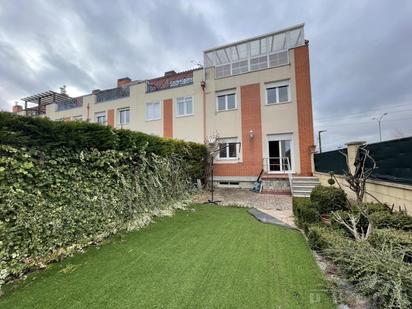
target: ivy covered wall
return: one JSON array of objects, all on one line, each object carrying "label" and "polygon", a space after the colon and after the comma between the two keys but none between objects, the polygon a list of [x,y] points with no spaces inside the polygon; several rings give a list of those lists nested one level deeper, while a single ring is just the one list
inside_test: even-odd
[{"label": "ivy covered wall", "polygon": [[193,179],[203,177],[206,159],[206,148],[202,145],[165,139],[125,130],[115,130],[101,125],[77,122],[52,122],[45,119],[21,117],[0,112],[0,285],[10,279],[21,276],[30,269],[41,267],[51,261],[59,259],[70,253],[122,230],[132,230],[145,225],[155,216],[183,206],[183,201],[189,197]]}]

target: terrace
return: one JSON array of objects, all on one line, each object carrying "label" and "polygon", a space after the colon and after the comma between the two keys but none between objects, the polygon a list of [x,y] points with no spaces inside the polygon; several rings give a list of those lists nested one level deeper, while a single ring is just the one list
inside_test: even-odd
[{"label": "terrace", "polygon": [[207,50],[204,53],[204,58],[205,68],[215,67],[215,77],[216,79],[269,68],[276,67],[289,64],[288,49],[300,46],[304,44],[304,25],[300,24],[290,28],[249,39]]},{"label": "terrace", "polygon": [[101,103],[103,102],[115,100],[125,98],[130,96],[130,89],[129,85],[124,87],[118,87],[101,91],[99,91],[95,93],[96,97],[96,103]]},{"label": "terrace", "polygon": [[175,71],[171,71],[165,72],[164,76],[146,81],[146,93],[149,93],[157,91],[180,87],[189,85],[193,84],[193,70],[190,70],[177,73]]},{"label": "terrace", "polygon": [[46,106],[54,103],[59,105],[63,102],[74,99],[63,93],[58,93],[50,90],[50,91],[43,92],[38,94],[23,98],[20,100],[24,101],[24,111],[26,116],[37,116],[46,114]]}]

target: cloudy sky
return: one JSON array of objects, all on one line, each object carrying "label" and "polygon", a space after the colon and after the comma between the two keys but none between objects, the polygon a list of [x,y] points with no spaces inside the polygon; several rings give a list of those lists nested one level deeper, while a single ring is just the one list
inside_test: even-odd
[{"label": "cloudy sky", "polygon": [[275,0],[255,1],[131,1],[40,1],[0,0],[0,108],[10,110],[14,101],[25,96],[49,89],[57,91],[61,85],[66,84],[70,96],[85,94],[96,88],[103,89],[113,87],[117,78],[128,76],[134,79],[144,79],[157,76],[168,70],[185,70],[202,61],[202,50],[215,46],[273,31],[304,22],[306,39],[310,41],[311,71],[315,126],[315,130],[328,130],[323,135],[322,141],[325,149],[335,149],[350,140],[377,141],[379,137],[377,122],[371,119],[388,111],[382,122],[382,132],[384,140],[412,135],[412,0],[350,1],[281,1]]}]

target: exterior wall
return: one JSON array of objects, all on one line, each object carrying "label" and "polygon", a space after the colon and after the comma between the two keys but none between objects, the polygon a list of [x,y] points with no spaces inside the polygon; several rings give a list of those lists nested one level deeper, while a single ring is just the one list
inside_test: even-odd
[{"label": "exterior wall", "polygon": [[[374,196],[380,201],[389,205],[395,205],[395,210],[398,210],[399,206],[407,210],[408,214],[412,214],[412,186],[382,181],[372,180],[368,180],[366,186],[366,191]],[[355,198],[354,193],[347,187],[343,185],[346,183],[344,176],[339,175],[335,175],[344,190],[350,198]],[[328,182],[327,182],[330,177],[329,174],[325,173],[315,172],[314,174],[318,177],[322,185],[329,186]],[[377,202],[370,196],[365,194],[365,202]],[[337,183],[333,185],[337,188]]]},{"label": "exterior wall", "polygon": [[173,99],[168,99],[163,101],[163,105],[164,107],[163,109],[164,113],[163,118],[164,116],[164,131],[163,136],[167,138],[173,138]]},{"label": "exterior wall", "polygon": [[309,58],[309,50],[307,42],[305,45],[298,47],[294,49],[295,68],[296,88],[296,97],[298,116],[300,157],[301,174],[309,176],[313,174],[313,155],[312,151],[314,143],[313,130],[313,120],[312,111],[311,92]]},{"label": "exterior wall", "polygon": [[[297,101],[295,74],[295,63],[294,50],[292,49],[289,56],[290,63],[284,66],[241,74],[220,79],[214,79],[214,70],[209,68],[206,72],[206,137],[213,137],[226,138],[237,137],[242,144],[242,149],[239,160],[223,161],[216,160],[216,174],[218,179],[228,175],[229,171],[240,180],[247,176],[252,176],[256,178],[263,166],[262,157],[268,157],[267,135],[276,134],[293,134],[292,149],[293,172],[300,173],[300,152]],[[266,105],[266,83],[290,80],[290,102]],[[253,127],[247,128],[248,124],[243,121],[244,117],[250,113],[258,113],[257,119],[261,122],[260,127],[253,130],[255,134],[254,141],[259,140],[254,147],[260,147],[259,155],[243,164],[246,159],[244,154],[248,151],[249,131]],[[237,108],[235,110],[218,112],[216,108],[216,93],[222,90],[236,89]],[[243,107],[250,102],[250,98],[244,91],[242,97],[242,88],[253,85],[255,96],[254,104],[256,108],[252,111],[247,108],[243,112]],[[230,164],[234,165],[229,169]],[[313,128],[311,132],[313,138]],[[222,168],[217,167],[222,164]]]},{"label": "exterior wall", "polygon": [[[107,124],[120,129],[118,109],[128,107],[130,111],[130,122],[122,128],[170,138],[180,139],[202,143],[213,138],[236,138],[241,144],[240,158],[233,160],[216,160],[216,178],[235,177],[231,180],[248,181],[257,177],[263,167],[263,160],[268,157],[268,136],[289,134],[292,138],[292,172],[309,176],[312,172],[312,160],[313,130],[308,45],[289,49],[289,64],[222,78],[215,79],[214,68],[193,70],[193,84],[146,93],[146,82],[129,82],[130,96],[115,100],[96,103],[96,96],[92,94],[83,97],[83,107],[56,112],[56,105],[47,105],[47,116],[52,119],[71,119],[82,114],[83,120],[94,122],[96,113],[105,112]],[[289,102],[267,105],[266,100],[266,87],[268,83],[278,82],[289,80],[289,94],[290,98]],[[228,111],[217,111],[216,102],[219,91],[236,90],[236,109]],[[193,104],[193,115],[177,116],[177,97],[191,96]],[[153,102],[160,102],[160,119],[146,120],[146,105]],[[203,94],[201,83],[204,79],[206,83]],[[161,85],[162,77],[154,80]],[[253,130],[253,139],[248,133]]]}]

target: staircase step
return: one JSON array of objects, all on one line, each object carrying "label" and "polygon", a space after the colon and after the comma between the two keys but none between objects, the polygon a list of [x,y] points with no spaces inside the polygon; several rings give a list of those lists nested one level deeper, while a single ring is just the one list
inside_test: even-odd
[{"label": "staircase step", "polygon": [[309,198],[310,197],[310,193],[306,193],[294,192],[293,195],[295,197],[305,197]]}]

